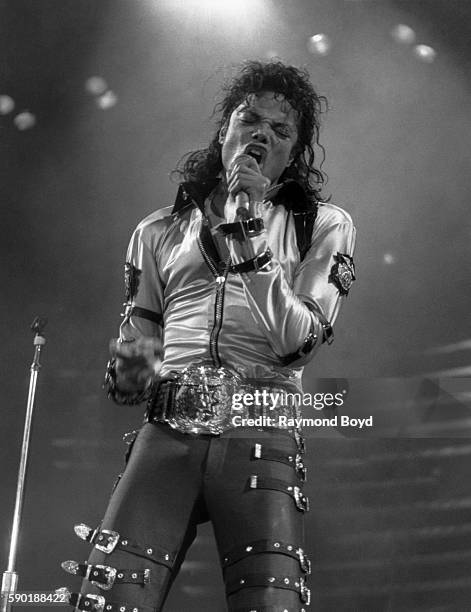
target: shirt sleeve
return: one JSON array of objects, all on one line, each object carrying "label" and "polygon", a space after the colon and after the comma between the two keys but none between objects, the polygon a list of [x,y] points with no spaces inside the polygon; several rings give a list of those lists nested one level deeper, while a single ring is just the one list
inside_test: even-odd
[{"label": "shirt sleeve", "polygon": [[[274,255],[269,263],[257,271],[241,273],[247,301],[253,315],[282,364],[302,366],[311,359],[324,340],[331,342],[333,338],[332,327],[337,317],[343,297],[347,293],[354,276],[354,270],[352,257],[355,243],[355,229],[348,215],[342,211],[342,215],[333,216],[329,223],[315,224],[310,247],[303,260],[296,269],[293,280],[290,284],[280,263]],[[235,264],[264,253],[269,246],[263,233],[244,241],[228,240],[231,255]]]},{"label": "shirt sleeve", "polygon": [[134,232],[131,238],[127,252],[125,267],[125,289],[124,318],[120,327],[120,342],[131,342],[143,336],[161,339],[163,320],[163,284],[159,275],[156,246],[156,228],[141,223]]}]

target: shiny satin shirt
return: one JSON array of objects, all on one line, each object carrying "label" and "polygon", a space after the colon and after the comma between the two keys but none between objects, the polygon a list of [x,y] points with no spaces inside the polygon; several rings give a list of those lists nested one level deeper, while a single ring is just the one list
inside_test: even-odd
[{"label": "shiny satin shirt", "polygon": [[[206,363],[230,368],[245,378],[274,380],[299,385],[303,367],[312,357],[323,340],[323,322],[335,323],[342,298],[333,274],[339,253],[352,257],[355,239],[355,230],[350,215],[342,209],[329,203],[320,203],[309,249],[301,262],[292,212],[282,205],[275,205],[270,201],[259,204],[259,214],[263,219],[265,229],[258,235],[242,241],[218,235],[205,212],[210,201],[209,197],[202,211],[193,200],[173,215],[171,207],[161,209],[151,214],[140,223],[132,236],[127,254],[126,311],[120,330],[120,341],[128,342],[141,336],[152,336],[162,339],[164,352],[161,375],[180,371],[191,364]],[[271,261],[258,271],[239,273],[228,271],[227,263],[238,264],[265,252],[267,247],[272,251]],[[318,337],[308,354],[303,354],[287,365],[284,358],[300,350],[310,333]]]}]

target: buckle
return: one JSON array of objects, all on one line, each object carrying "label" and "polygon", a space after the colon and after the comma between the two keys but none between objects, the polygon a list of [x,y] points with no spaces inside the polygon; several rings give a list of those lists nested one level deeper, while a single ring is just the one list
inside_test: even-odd
[{"label": "buckle", "polygon": [[[102,530],[97,534],[96,541],[94,544],[97,549],[107,554],[111,553],[115,548],[121,535],[117,532],[109,530]],[[92,541],[96,539],[93,537]]]},{"label": "buckle", "polygon": [[307,469],[304,464],[303,461],[302,457],[300,453],[297,453],[295,459],[295,468],[297,476],[304,482],[306,481]]},{"label": "buckle", "polygon": [[294,486],[293,491],[295,502],[298,509],[304,512],[309,511],[309,499],[306,497],[298,486]]},{"label": "buckle", "polygon": [[311,593],[310,589],[306,586],[305,581],[305,580],[302,576],[300,579],[300,598],[303,604],[310,605],[311,597]]},{"label": "buckle", "polygon": [[[90,565],[87,570],[85,577],[87,579],[94,585],[98,587],[103,590],[109,590],[113,587],[116,577],[117,573],[117,569],[113,567],[109,566],[101,565]],[[92,579],[93,573],[97,570],[103,570],[103,576],[107,582],[100,582],[102,581]],[[97,575],[100,572],[96,572]]]},{"label": "buckle", "polygon": [[[77,601],[76,606],[77,608],[82,599],[91,600],[95,602],[92,609],[96,612],[104,612],[105,608],[106,598],[100,595],[88,594],[85,596],[80,595]],[[86,608],[81,608],[79,609],[84,610],[91,609],[89,605],[87,600],[85,603]]]},{"label": "buckle", "polygon": [[305,554],[302,548],[298,548],[296,551],[296,554],[298,558],[300,566],[302,570],[306,575],[310,575],[311,573],[311,563],[309,559]]}]

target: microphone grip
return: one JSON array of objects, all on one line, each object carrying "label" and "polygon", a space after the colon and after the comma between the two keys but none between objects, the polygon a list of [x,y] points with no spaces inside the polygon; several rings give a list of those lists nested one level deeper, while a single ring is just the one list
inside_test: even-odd
[{"label": "microphone grip", "polygon": [[243,191],[239,191],[235,197],[236,208],[237,220],[243,220],[248,219],[250,215],[249,212],[249,203],[250,205],[249,195]]}]

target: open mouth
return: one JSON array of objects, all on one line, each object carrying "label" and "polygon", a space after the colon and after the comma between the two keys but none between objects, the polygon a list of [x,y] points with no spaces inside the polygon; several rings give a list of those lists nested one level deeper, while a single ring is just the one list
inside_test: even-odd
[{"label": "open mouth", "polygon": [[248,145],[245,150],[245,153],[255,159],[256,162],[260,165],[264,160],[266,156],[266,151],[264,148],[257,145]]}]

